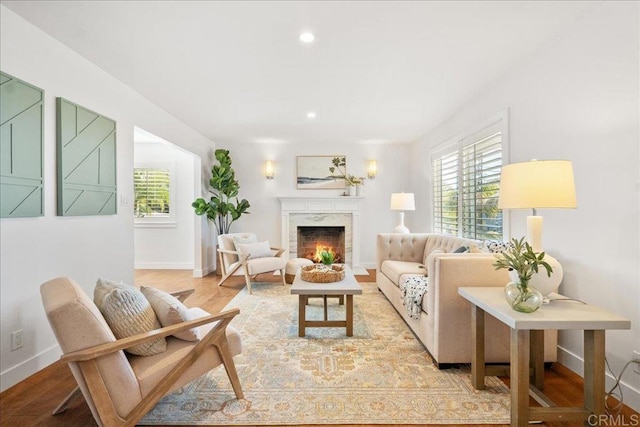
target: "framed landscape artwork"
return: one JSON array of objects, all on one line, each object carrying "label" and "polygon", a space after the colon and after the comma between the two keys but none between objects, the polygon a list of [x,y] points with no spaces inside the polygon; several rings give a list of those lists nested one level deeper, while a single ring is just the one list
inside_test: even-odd
[{"label": "framed landscape artwork", "polygon": [[345,189],[345,183],[343,177],[339,177],[340,171],[335,171],[333,175],[330,170],[334,158],[345,158],[345,156],[297,156],[297,189]]}]

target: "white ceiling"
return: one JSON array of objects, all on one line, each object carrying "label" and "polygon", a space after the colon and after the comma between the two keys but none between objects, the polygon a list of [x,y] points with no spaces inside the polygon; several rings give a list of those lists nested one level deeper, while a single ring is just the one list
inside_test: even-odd
[{"label": "white ceiling", "polygon": [[[223,147],[238,142],[348,143],[367,142],[412,142],[432,129],[497,79],[560,36],[599,2],[565,1],[429,1],[386,2],[352,1],[314,2],[274,1],[252,2],[190,1],[1,1],[5,5]],[[297,39],[302,30],[313,31],[316,42],[306,46]],[[309,110],[318,112],[315,121],[305,118]]]}]

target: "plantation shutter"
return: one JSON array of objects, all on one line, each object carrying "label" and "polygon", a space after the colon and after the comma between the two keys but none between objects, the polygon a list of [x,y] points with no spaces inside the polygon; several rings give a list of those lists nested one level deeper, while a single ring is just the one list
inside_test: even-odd
[{"label": "plantation shutter", "polygon": [[457,150],[452,153],[444,155],[433,160],[433,166],[434,176],[433,180],[434,208],[434,232],[454,235],[458,234],[458,173],[458,152]]},{"label": "plantation shutter", "polygon": [[488,239],[500,239],[502,235],[502,211],[497,208],[502,162],[502,144],[500,131],[480,140],[464,146],[462,150],[462,211],[461,215],[462,233],[464,237],[483,240]]},{"label": "plantation shutter", "polygon": [[500,119],[462,138],[454,139],[435,149],[432,155],[433,185],[433,232],[480,240],[502,240],[503,230],[503,212],[497,208],[503,158],[506,154],[503,142],[503,134],[506,130],[504,119]]},{"label": "plantation shutter", "polygon": [[170,170],[163,168],[134,168],[134,185],[135,201],[134,212],[137,217],[145,217],[149,216],[158,217],[170,217]]}]

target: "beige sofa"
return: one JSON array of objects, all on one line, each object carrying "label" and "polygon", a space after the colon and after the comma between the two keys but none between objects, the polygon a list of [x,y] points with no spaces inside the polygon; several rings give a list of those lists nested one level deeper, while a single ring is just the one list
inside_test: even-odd
[{"label": "beige sofa", "polygon": [[[505,286],[509,281],[507,270],[496,270],[493,266],[495,255],[488,253],[452,253],[463,246],[482,245],[477,241],[432,233],[413,233],[407,234],[383,233],[377,235],[377,285],[431,355],[439,369],[454,364],[471,363],[471,307],[457,292],[458,287]],[[487,363],[509,363],[509,331],[507,327],[490,316],[485,317],[486,338],[485,353]],[[403,303],[399,284],[407,278],[416,275],[428,275],[428,292],[423,296],[420,319],[410,318]],[[545,336],[545,362],[557,361],[557,331],[546,331]]]}]

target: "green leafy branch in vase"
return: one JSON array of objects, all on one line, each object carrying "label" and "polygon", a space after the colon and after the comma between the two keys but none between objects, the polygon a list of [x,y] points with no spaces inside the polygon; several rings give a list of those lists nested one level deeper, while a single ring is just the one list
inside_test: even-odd
[{"label": "green leafy branch in vase", "polygon": [[529,282],[534,274],[538,273],[540,266],[545,269],[549,278],[553,270],[551,266],[544,260],[545,252],[536,253],[524,238],[518,239],[512,238],[513,247],[495,256],[497,259],[493,265],[496,270],[501,269],[507,269],[510,271],[516,271],[519,280],[518,287],[527,288]]}]

